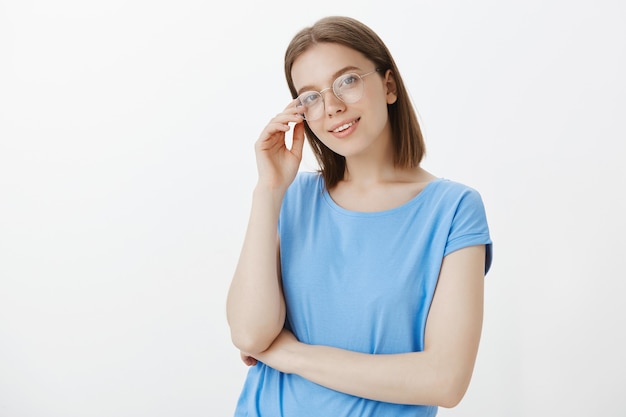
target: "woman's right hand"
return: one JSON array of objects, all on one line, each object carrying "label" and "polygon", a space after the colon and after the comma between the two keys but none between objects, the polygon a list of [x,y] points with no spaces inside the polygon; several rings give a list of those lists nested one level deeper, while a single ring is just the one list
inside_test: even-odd
[{"label": "woman's right hand", "polygon": [[[256,160],[259,177],[259,183],[270,188],[286,190],[296,176],[301,161],[304,141],[304,131],[303,118],[296,109],[297,100],[293,100],[283,111],[275,116],[263,130],[255,145]],[[292,145],[288,148],[286,142],[286,134],[291,128],[289,123],[294,123]]]}]

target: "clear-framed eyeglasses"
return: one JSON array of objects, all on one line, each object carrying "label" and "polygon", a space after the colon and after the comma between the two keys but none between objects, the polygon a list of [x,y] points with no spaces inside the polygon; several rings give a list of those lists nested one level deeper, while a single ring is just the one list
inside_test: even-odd
[{"label": "clear-framed eyeglasses", "polygon": [[297,97],[298,101],[297,108],[301,110],[301,113],[307,121],[313,121],[321,118],[324,114],[325,107],[323,95],[327,90],[332,90],[335,96],[340,100],[346,103],[354,103],[358,101],[362,98],[364,90],[364,83],[363,78],[380,70],[376,69],[362,75],[354,73],[347,73],[340,76],[332,83],[332,87],[328,87],[320,91],[307,91],[302,93]]}]

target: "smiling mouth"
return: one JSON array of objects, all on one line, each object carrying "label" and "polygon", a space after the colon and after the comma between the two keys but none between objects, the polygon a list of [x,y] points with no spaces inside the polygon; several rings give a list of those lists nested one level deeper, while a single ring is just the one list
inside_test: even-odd
[{"label": "smiling mouth", "polygon": [[359,121],[360,119],[360,118],[345,124],[336,128],[337,129],[332,130],[333,133],[338,133],[343,131],[349,128]]}]

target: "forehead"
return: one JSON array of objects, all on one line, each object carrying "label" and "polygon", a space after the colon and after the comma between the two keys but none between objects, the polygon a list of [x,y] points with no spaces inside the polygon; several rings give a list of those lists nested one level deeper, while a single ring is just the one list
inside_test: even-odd
[{"label": "forehead", "polygon": [[291,73],[296,90],[298,90],[303,86],[314,86],[320,88],[325,88],[331,83],[336,72],[346,67],[354,67],[364,70],[371,70],[372,62],[359,52],[344,45],[332,43],[320,43],[312,46],[299,56],[294,62]]}]

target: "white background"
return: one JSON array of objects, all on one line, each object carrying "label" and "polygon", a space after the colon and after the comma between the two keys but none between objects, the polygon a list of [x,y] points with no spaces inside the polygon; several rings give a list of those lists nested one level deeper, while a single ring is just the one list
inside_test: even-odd
[{"label": "white background", "polygon": [[[293,33],[327,14],[347,14],[362,20],[380,34],[396,59],[422,120],[429,153],[423,165],[435,174],[472,185],[483,195],[494,242],[494,263],[486,284],[486,316],[481,347],[472,384],[460,407],[440,411],[441,416],[626,416],[623,396],[626,379],[624,213],[626,116],[626,5],[621,1],[333,1],[166,1],[114,0],[105,2],[0,0],[0,417],[63,416],[231,416],[246,370],[230,342],[225,319],[225,296],[243,236],[256,174],[252,145],[267,121],[290,101],[281,66],[284,50]],[[315,169],[309,154],[303,169]]]}]

